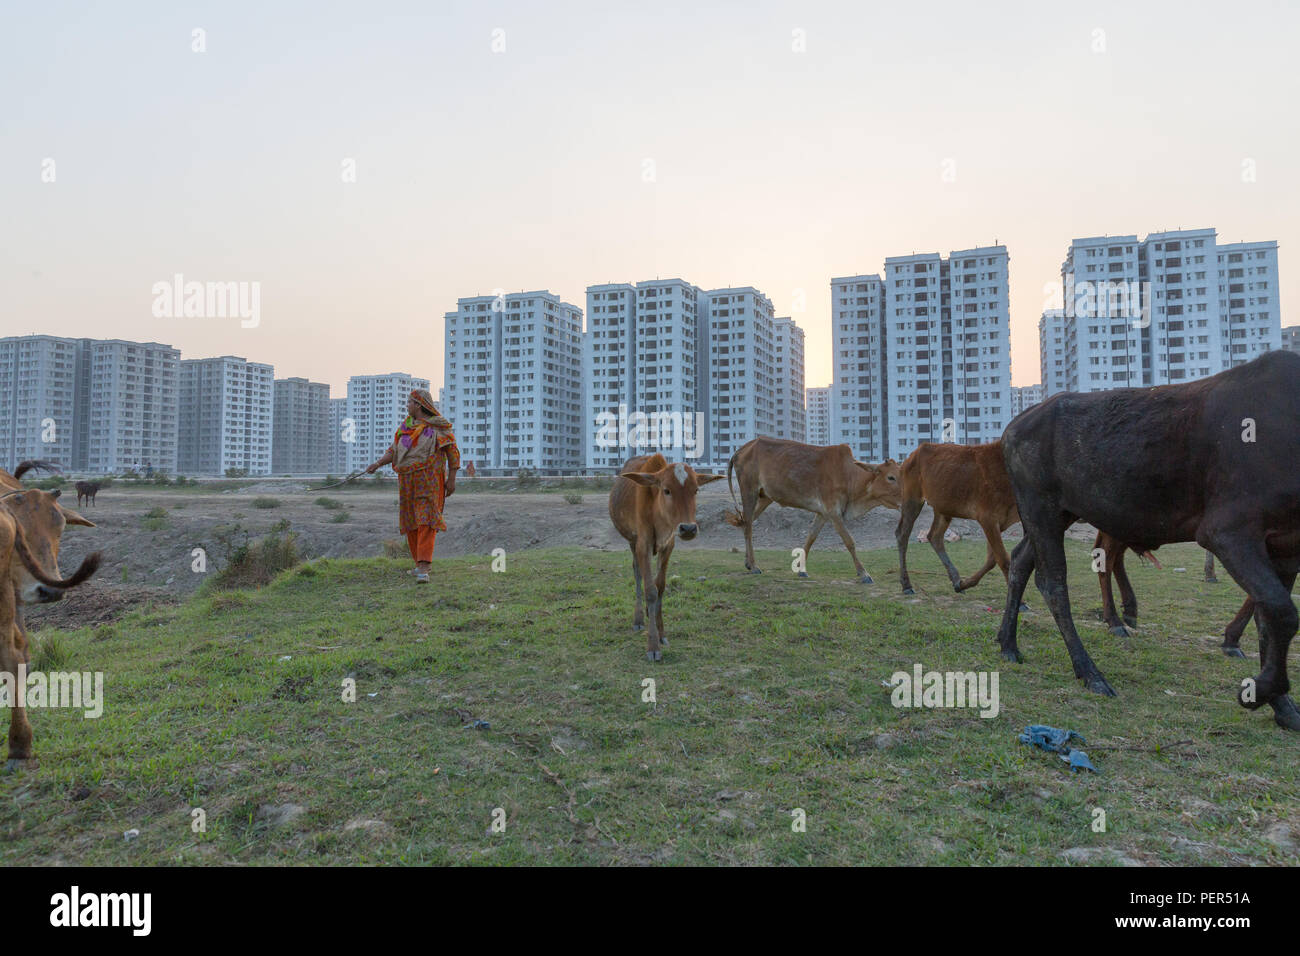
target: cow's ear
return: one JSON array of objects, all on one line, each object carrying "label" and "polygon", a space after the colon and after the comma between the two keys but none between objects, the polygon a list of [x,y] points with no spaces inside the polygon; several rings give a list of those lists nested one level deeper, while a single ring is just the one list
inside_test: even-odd
[{"label": "cow's ear", "polygon": [[726,475],[716,474],[704,474],[696,473],[697,481],[700,486],[715,481],[724,479]]},{"label": "cow's ear", "polygon": [[855,460],[854,464],[865,471],[870,475],[875,476],[879,474],[879,466],[874,465]]},{"label": "cow's ear", "polygon": [[65,520],[66,524],[83,526],[88,527],[97,527],[94,523],[77,512],[70,509],[59,506]]},{"label": "cow's ear", "polygon": [[659,475],[652,473],[631,472],[622,474],[619,476],[628,479],[640,485],[647,487],[657,487],[661,485],[661,479]]}]

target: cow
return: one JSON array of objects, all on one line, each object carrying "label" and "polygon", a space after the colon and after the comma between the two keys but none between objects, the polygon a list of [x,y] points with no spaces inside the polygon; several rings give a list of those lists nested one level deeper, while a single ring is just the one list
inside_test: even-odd
[{"label": "cow", "polygon": [[[891,459],[877,465],[856,460],[849,445],[817,446],[781,439],[759,437],[745,444],[728,460],[727,481],[735,504],[732,476],[735,472],[740,489],[739,509],[728,512],[725,520],[744,531],[746,545],[745,566],[751,573],[761,573],[755,562],[752,537],[754,523],[771,503],[811,511],[817,516],[803,546],[805,559],[828,519],[849,551],[860,583],[874,582],[861,563],[845,521],[865,514],[880,505],[893,509],[899,508],[899,465]],[[808,577],[806,570],[800,572],[800,577]]]},{"label": "cow", "polygon": [[[66,523],[92,524],[75,513],[61,507],[57,502],[60,492],[26,489],[9,491],[0,496],[0,673],[11,675],[11,687],[16,687],[20,667],[30,662],[30,651],[22,614],[23,603],[41,603],[60,600],[65,590],[85,582],[96,572],[102,558],[99,551],[88,555],[73,575],[66,579],[60,577],[57,558],[62,530]],[[7,771],[14,770],[32,756],[32,730],[24,708],[11,699],[11,721],[9,730]]]},{"label": "cow", "polygon": [[78,499],[78,506],[81,507],[83,496],[87,504],[95,505],[95,498],[103,483],[100,481],[76,481],[75,488]]},{"label": "cow", "polygon": [[[914,594],[906,564],[908,542],[916,520],[927,501],[935,513],[927,538],[946,568],[954,590],[959,593],[975,586],[996,563],[1005,576],[1009,560],[1001,538],[1002,532],[1019,521],[1014,494],[1005,468],[1001,443],[997,441],[988,444],[970,445],[922,443],[910,454],[901,467],[901,503],[896,535],[902,592],[907,595]],[[982,568],[970,577],[963,579],[944,549],[945,532],[954,518],[974,519],[979,523],[987,540],[986,562]]]},{"label": "cow", "polygon": [[[650,661],[662,661],[662,648],[668,645],[663,623],[662,608],[667,566],[677,539],[692,540],[698,532],[696,517],[696,496],[700,486],[724,478],[716,474],[697,474],[690,466],[679,463],[669,464],[661,453],[630,458],[622,467],[610,493],[608,507],[612,524],[629,545],[632,554],[636,596],[634,627],[639,631],[648,621],[646,658]],[[657,575],[652,579],[651,558],[658,554]]]},{"label": "cow", "polygon": [[1075,675],[1089,690],[1110,696],[1116,694],[1083,647],[1070,613],[1063,541],[1065,530],[1075,520],[1085,521],[1138,549],[1150,550],[1168,543],[1195,541],[1215,556],[1251,600],[1260,642],[1261,672],[1238,691],[1238,702],[1252,710],[1268,703],[1279,726],[1300,732],[1300,710],[1288,694],[1287,655],[1300,619],[1290,595],[1300,566],[1300,402],[1300,354],[1277,351],[1205,379],[1147,389],[1121,389],[1089,393],[1059,393],[1014,419],[1002,437],[1005,458],[1026,536],[1011,557],[1006,606],[997,636],[1004,660],[1023,661],[1016,639],[1020,600],[1032,571],[1066,645]]}]

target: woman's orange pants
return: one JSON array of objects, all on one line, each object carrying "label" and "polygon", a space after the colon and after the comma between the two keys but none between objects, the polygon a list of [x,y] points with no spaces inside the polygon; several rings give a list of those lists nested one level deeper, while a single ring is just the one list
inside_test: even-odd
[{"label": "woman's orange pants", "polygon": [[430,563],[434,552],[436,534],[437,530],[433,526],[421,525],[416,530],[407,533],[406,537],[412,558],[418,563]]}]

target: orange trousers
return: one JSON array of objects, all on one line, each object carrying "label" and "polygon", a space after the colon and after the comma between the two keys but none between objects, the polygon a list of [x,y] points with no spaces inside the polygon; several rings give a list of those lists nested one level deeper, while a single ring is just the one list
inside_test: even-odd
[{"label": "orange trousers", "polygon": [[414,531],[407,533],[406,537],[412,558],[418,563],[427,563],[431,562],[435,546],[436,530],[433,526],[421,525]]}]

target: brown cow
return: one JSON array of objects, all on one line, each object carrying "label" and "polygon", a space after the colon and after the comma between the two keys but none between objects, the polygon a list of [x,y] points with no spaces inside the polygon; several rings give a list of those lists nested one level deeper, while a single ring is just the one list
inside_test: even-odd
[{"label": "brown cow", "polygon": [[[689,541],[697,535],[696,497],[699,486],[721,479],[723,475],[697,474],[690,466],[679,463],[670,465],[661,453],[630,458],[623,466],[609,496],[609,514],[616,529],[628,541],[632,554],[636,593],[634,627],[640,630],[648,619],[646,656],[649,661],[662,661],[662,647],[667,645],[662,616],[662,600],[666,582],[666,570],[677,536]],[[657,577],[651,578],[651,557],[658,554]]]},{"label": "brown cow", "polygon": [[814,512],[817,516],[803,547],[805,560],[826,521],[830,521],[848,550],[861,583],[873,583],[858,558],[854,542],[844,521],[861,516],[879,505],[894,509],[899,507],[899,465],[891,459],[877,466],[856,460],[849,445],[817,446],[781,439],[762,437],[749,441],[729,459],[727,477],[730,490],[733,469],[740,485],[740,511],[730,511],[725,520],[744,530],[746,545],[745,567],[753,573],[761,573],[755,562],[752,538],[753,524],[771,503]]},{"label": "brown cow", "polygon": [[[87,556],[69,579],[59,578],[57,557],[61,535],[65,522],[92,524],[57,504],[59,493],[31,489],[8,492],[0,496],[0,673],[11,675],[14,682],[18,680],[19,668],[30,661],[29,645],[21,614],[21,604],[60,600],[64,590],[81,584],[95,573],[101,559],[99,551]],[[6,770],[12,770],[31,757],[32,731],[23,706],[9,700],[11,712]]]},{"label": "brown cow", "polygon": [[[1009,560],[1000,534],[1019,520],[1014,493],[1005,468],[1001,442],[973,445],[922,443],[908,457],[901,467],[902,499],[896,537],[898,547],[901,585],[904,594],[914,594],[905,562],[908,542],[914,523],[928,500],[934,513],[934,519],[927,538],[945,566],[955,591],[960,592],[975,586],[995,563],[1006,576]],[[944,534],[953,518],[974,519],[980,524],[988,544],[986,562],[980,570],[966,580],[962,578],[944,549]]]},{"label": "brown cow", "polygon": [[80,507],[84,498],[87,504],[95,505],[95,498],[103,483],[100,481],[77,481],[75,485],[78,501],[78,506]]}]

